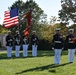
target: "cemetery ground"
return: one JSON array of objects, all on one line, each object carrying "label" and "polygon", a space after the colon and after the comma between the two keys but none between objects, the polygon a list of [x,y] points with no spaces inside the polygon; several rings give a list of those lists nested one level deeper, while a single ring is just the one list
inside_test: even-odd
[{"label": "cemetery ground", "polygon": [[15,57],[15,51],[12,52],[12,56],[11,58],[7,58],[6,54],[8,53],[5,51],[0,51],[0,75],[76,75],[76,56],[75,54],[74,63],[68,63],[68,51],[66,50],[62,51],[61,59],[61,63],[59,65],[55,65],[54,62],[54,51],[52,50],[38,50],[37,57],[32,57],[31,49],[30,51],[29,49],[28,53],[28,57],[24,58],[22,55],[22,51],[20,51],[20,57],[18,58]]}]

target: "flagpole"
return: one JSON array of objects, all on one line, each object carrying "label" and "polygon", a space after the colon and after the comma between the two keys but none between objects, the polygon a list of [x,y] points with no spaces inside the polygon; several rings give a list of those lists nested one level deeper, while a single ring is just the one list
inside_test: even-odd
[{"label": "flagpole", "polygon": [[[19,31],[20,18],[19,18],[19,10],[18,10],[18,19],[19,19],[19,23],[18,23],[18,31]],[[18,6],[17,6],[18,7]],[[19,9],[19,8],[18,9]]]},{"label": "flagpole", "polygon": [[[32,31],[31,31],[31,23],[30,23],[30,30],[29,30],[29,44],[31,44],[31,33]],[[30,11],[31,11],[31,14],[33,9],[32,9],[32,2],[33,2],[33,0],[30,0]],[[32,16],[32,14],[31,15]],[[32,18],[32,17],[31,17]],[[32,20],[32,19],[31,19]]]},{"label": "flagpole", "polygon": [[[29,12],[26,13],[23,15],[22,21],[24,18],[27,18],[27,23],[28,23],[28,26],[26,27],[27,29],[25,29],[24,34],[27,35],[29,37],[29,41],[30,41],[30,32],[31,32],[31,18],[33,17],[31,15],[32,14],[32,2],[33,2],[33,0],[29,0],[29,6],[28,7],[30,7],[30,9]],[[28,29],[28,33],[27,33],[27,29]],[[28,0],[27,1],[26,3],[28,3]],[[28,28],[29,28],[29,29]],[[30,43],[30,42],[29,42]]]}]

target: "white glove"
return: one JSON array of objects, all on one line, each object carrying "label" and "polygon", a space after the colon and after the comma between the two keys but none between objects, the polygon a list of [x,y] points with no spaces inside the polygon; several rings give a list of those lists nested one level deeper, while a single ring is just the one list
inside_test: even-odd
[{"label": "white glove", "polygon": [[54,50],[54,47],[52,47],[52,50]]},{"label": "white glove", "polygon": [[64,49],[63,47],[62,50]]},{"label": "white glove", "polygon": [[9,40],[12,41],[12,39]]}]

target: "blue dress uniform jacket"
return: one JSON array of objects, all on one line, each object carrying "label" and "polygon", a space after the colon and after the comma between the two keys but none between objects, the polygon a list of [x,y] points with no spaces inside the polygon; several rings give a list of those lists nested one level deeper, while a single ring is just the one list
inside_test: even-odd
[{"label": "blue dress uniform jacket", "polygon": [[25,45],[29,44],[29,38],[25,38],[27,37],[24,35],[23,36],[23,40],[22,44],[26,44]]},{"label": "blue dress uniform jacket", "polygon": [[13,46],[13,37],[11,35],[7,35],[6,38],[6,46]]},{"label": "blue dress uniform jacket", "polygon": [[66,38],[66,40],[64,41],[66,41],[68,45],[68,49],[75,49],[76,47],[75,48],[76,44],[75,41],[74,43],[72,39],[75,37],[73,34],[69,34]]},{"label": "blue dress uniform jacket", "polygon": [[39,40],[37,35],[32,35],[31,40],[32,45],[38,45]]},{"label": "blue dress uniform jacket", "polygon": [[55,49],[62,49],[63,47],[63,40],[62,35],[58,34],[56,34],[53,36],[52,45],[54,48]]},{"label": "blue dress uniform jacket", "polygon": [[21,39],[19,34],[18,34],[14,36],[15,41],[15,45],[20,45],[21,43]]}]

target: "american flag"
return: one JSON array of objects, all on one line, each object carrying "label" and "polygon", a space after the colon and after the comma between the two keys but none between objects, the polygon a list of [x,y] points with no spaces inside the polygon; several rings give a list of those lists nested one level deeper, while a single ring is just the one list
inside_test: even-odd
[{"label": "american flag", "polygon": [[9,28],[13,26],[17,26],[19,22],[18,17],[18,8],[14,8],[9,11],[5,11],[4,14],[4,26],[7,28]]}]

